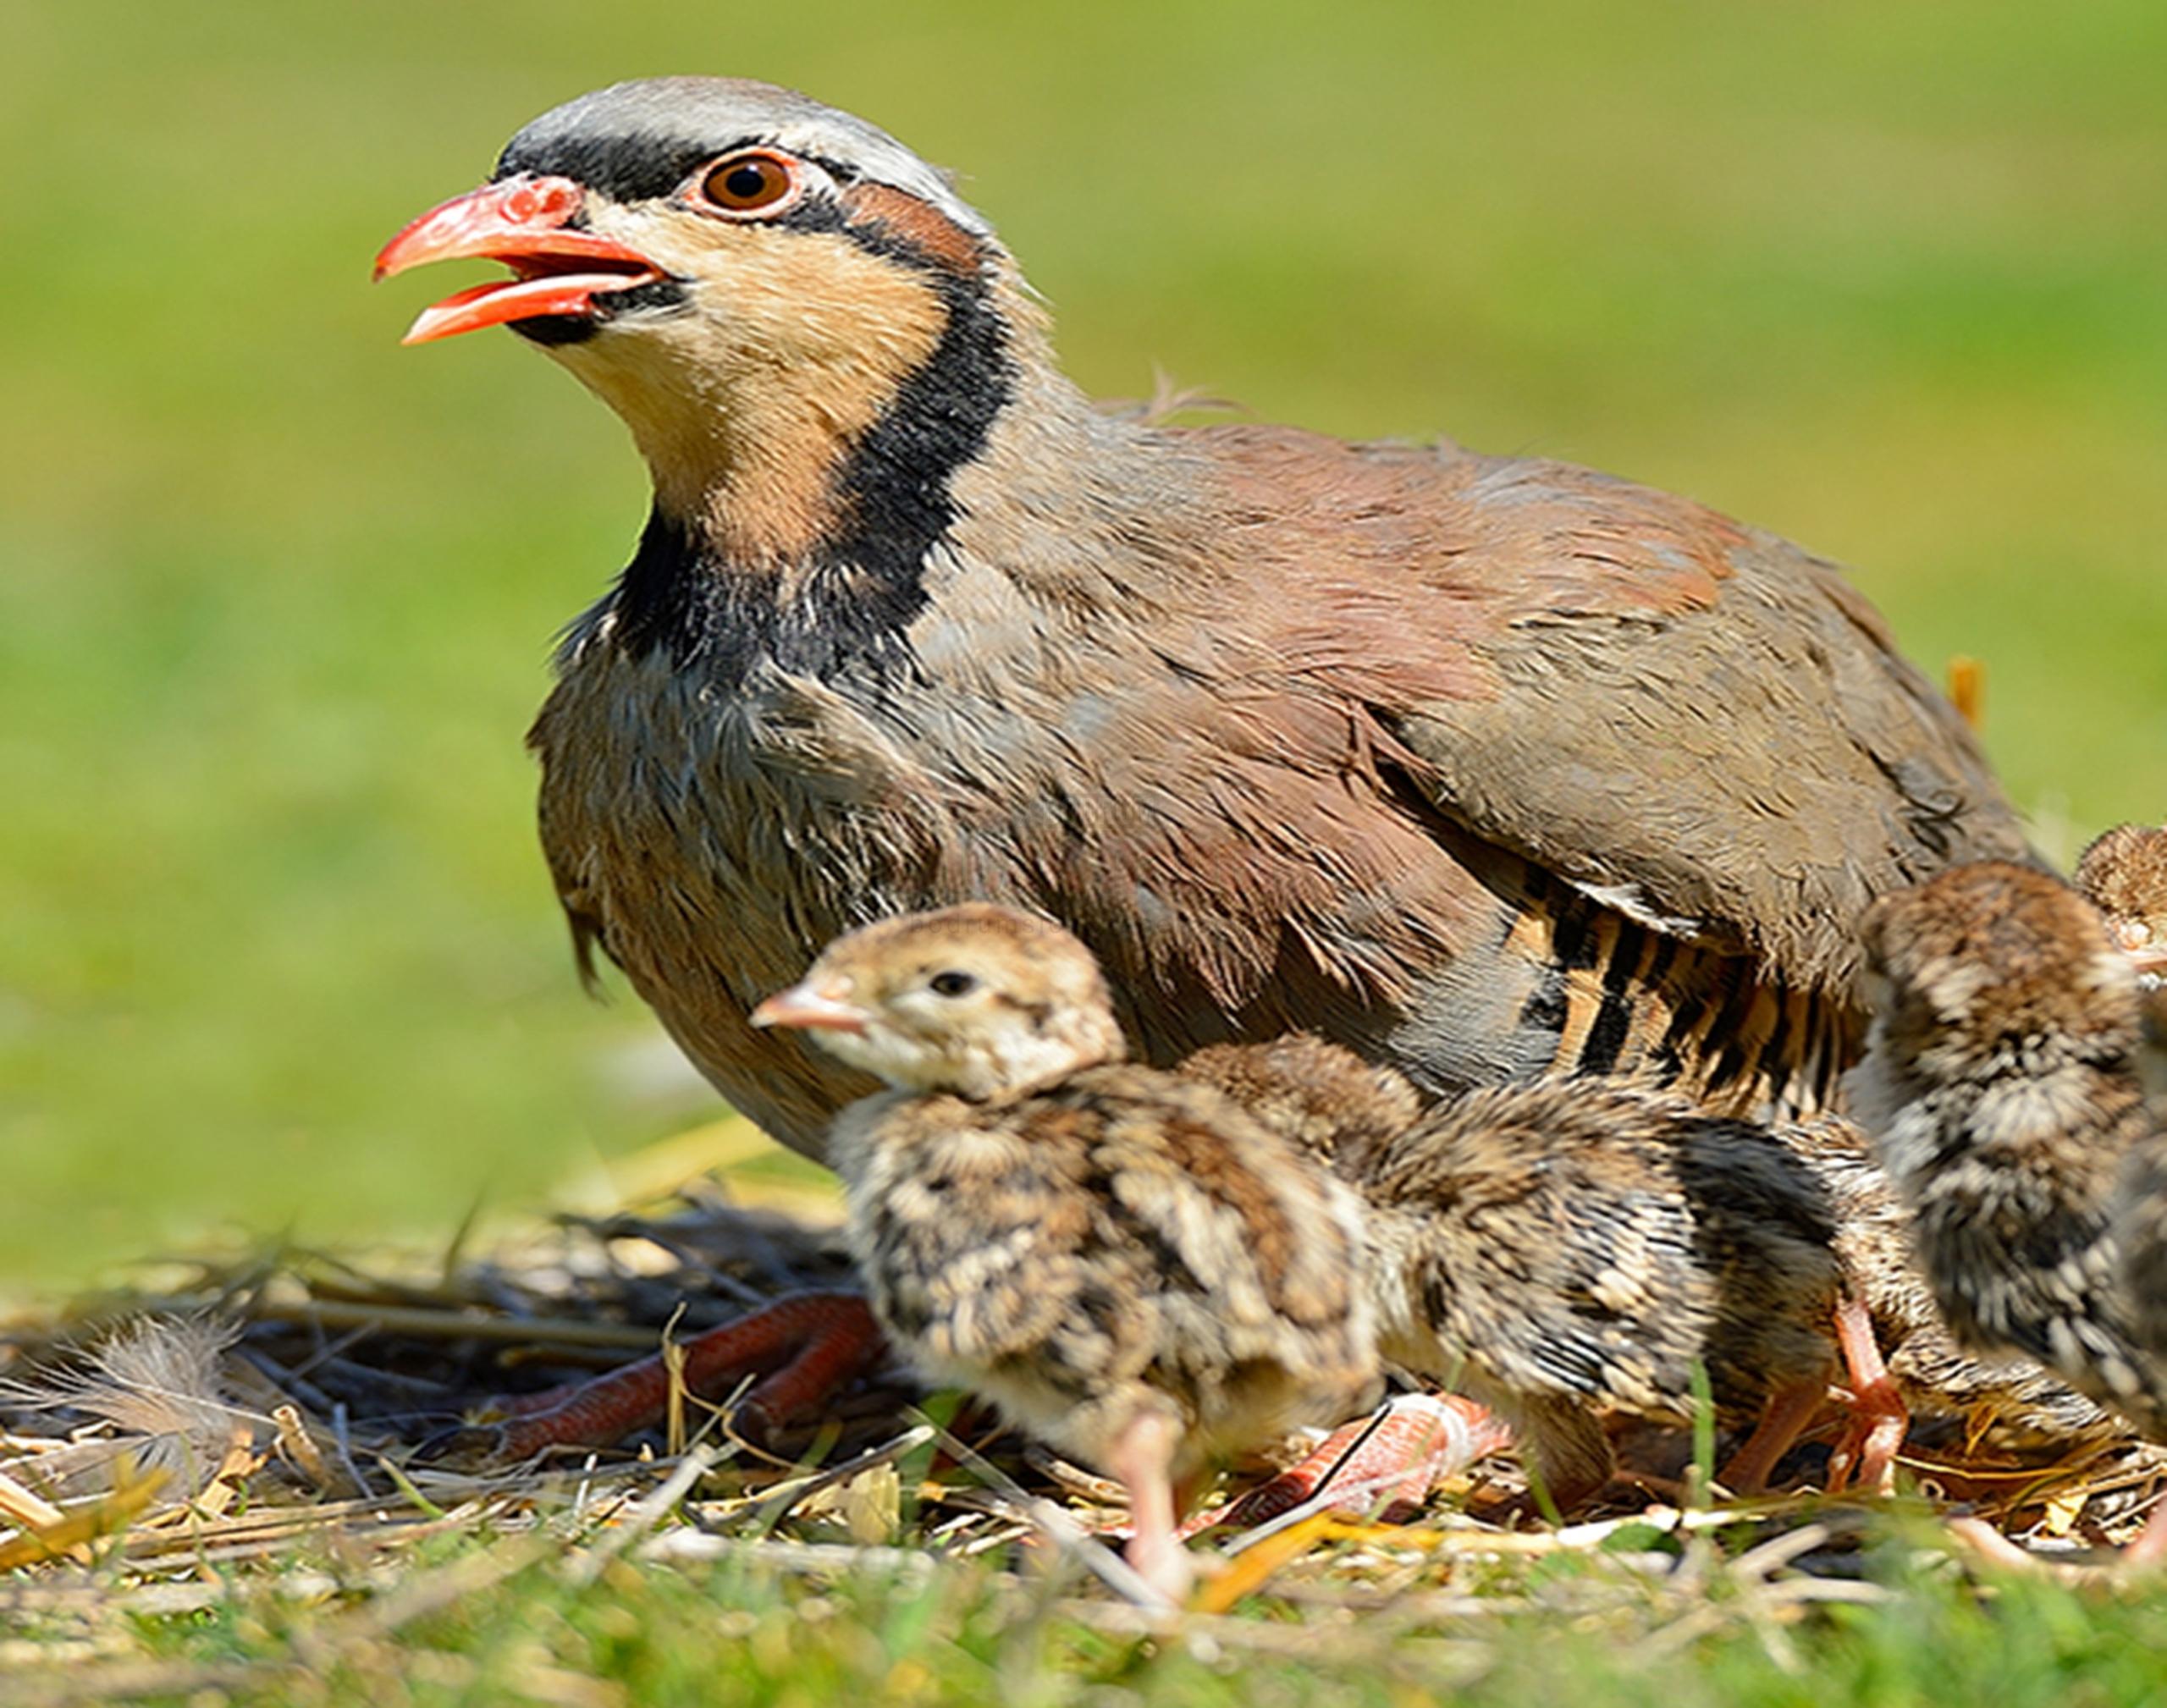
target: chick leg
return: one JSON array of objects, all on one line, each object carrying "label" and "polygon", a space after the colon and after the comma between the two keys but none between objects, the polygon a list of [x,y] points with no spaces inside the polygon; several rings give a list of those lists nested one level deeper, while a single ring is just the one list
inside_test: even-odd
[{"label": "chick leg", "polygon": [[1117,1431],[1107,1456],[1107,1469],[1124,1485],[1129,1498],[1133,1533],[1126,1551],[1129,1562],[1151,1586],[1177,1605],[1185,1599],[1194,1582],[1194,1567],[1177,1529],[1175,1496],[1170,1474],[1180,1434],[1178,1421],[1160,1411],[1136,1413]]},{"label": "chick leg", "polygon": [[[885,1343],[863,1298],[839,1292],[806,1292],[788,1297],[692,1337],[681,1347],[683,1382],[691,1393],[710,1395],[748,1372],[778,1365],[751,1391],[740,1410],[750,1427],[769,1428],[816,1406],[881,1354]],[[495,1428],[491,1446],[503,1457],[526,1457],[554,1446],[604,1445],[661,1417],[668,1404],[671,1380],[667,1361],[656,1354],[594,1379],[500,1402],[494,1408],[505,1419]]]},{"label": "chick leg", "polygon": [[1828,1486],[1831,1492],[1841,1491],[1855,1479],[1862,1488],[1882,1494],[1893,1491],[1895,1457],[1905,1438],[1910,1423],[1907,1407],[1889,1376],[1866,1308],[1856,1297],[1846,1297],[1838,1307],[1835,1321],[1851,1393],[1851,1423],[1831,1455]]},{"label": "chick leg", "polygon": [[1395,1397],[1380,1412],[1339,1427],[1296,1464],[1222,1507],[1199,1515],[1183,1528],[1186,1534],[1227,1523],[1246,1527],[1264,1523],[1329,1492],[1334,1507],[1364,1514],[1381,1507],[1420,1504],[1435,1483],[1513,1441],[1512,1430],[1483,1407],[1453,1394],[1409,1394]]},{"label": "chick leg", "polygon": [[1724,1487],[1740,1496],[1762,1493],[1776,1466],[1828,1401],[1829,1386],[1822,1375],[1785,1386],[1771,1393],[1752,1433],[1722,1468],[1718,1477]]}]

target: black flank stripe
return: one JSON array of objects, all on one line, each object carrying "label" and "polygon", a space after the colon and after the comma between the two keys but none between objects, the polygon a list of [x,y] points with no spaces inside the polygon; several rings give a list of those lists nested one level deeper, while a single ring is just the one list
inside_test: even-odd
[{"label": "black flank stripe", "polygon": [[1779,1095],[1789,1079],[1793,1064],[1789,1059],[1792,1031],[1790,993],[1778,987],[1771,993],[1776,1002],[1776,1017],[1770,1036],[1759,1054],[1757,1072],[1767,1083],[1772,1095]]},{"label": "black flank stripe", "polygon": [[1541,968],[1536,986],[1523,1006],[1517,1022],[1520,1028],[1547,1033],[1554,1038],[1562,1033],[1568,1017],[1565,970],[1553,964]]},{"label": "black flank stripe", "polygon": [[1552,948],[1556,966],[1569,972],[1593,966],[1597,950],[1594,934],[1589,927],[1593,908],[1576,896],[1571,896],[1560,909],[1553,927]]},{"label": "black flank stripe", "polygon": [[[1552,961],[1540,968],[1536,988],[1520,1011],[1517,1023],[1521,1029],[1548,1033],[1553,1037],[1562,1032],[1567,1016],[1564,973]],[[1523,871],[1525,899],[1520,911],[1523,916],[1546,911],[1550,889],[1547,873],[1541,868],[1529,865]]]},{"label": "black flank stripe", "polygon": [[1654,938],[1654,954],[1640,982],[1649,988],[1660,988],[1667,978],[1674,963],[1679,945],[1676,939],[1658,933]]},{"label": "black flank stripe", "polygon": [[1744,1075],[1750,1055],[1744,1034],[1758,999],[1764,994],[1751,978],[1742,974],[1734,978],[1731,991],[1711,1033],[1711,1043],[1719,1039],[1722,1046],[1708,1082],[1712,1087],[1729,1085]]},{"label": "black flank stripe", "polygon": [[1701,963],[1701,977],[1683,996],[1673,1011],[1661,1047],[1662,1055],[1673,1073],[1682,1067],[1684,1053],[1706,1012],[1711,994],[1709,983],[1734,979],[1737,972],[1734,963],[1711,961]]},{"label": "black flank stripe", "polygon": [[1584,1075],[1602,1075],[1613,1071],[1629,1033],[1634,1006],[1629,996],[1606,992],[1578,1059],[1576,1072]]},{"label": "black flank stripe", "polygon": [[1577,1072],[1586,1076],[1612,1072],[1629,1033],[1635,1007],[1634,997],[1640,982],[1636,977],[1648,944],[1646,932],[1629,923],[1621,923],[1616,945],[1602,977],[1604,995],[1578,1059]]}]

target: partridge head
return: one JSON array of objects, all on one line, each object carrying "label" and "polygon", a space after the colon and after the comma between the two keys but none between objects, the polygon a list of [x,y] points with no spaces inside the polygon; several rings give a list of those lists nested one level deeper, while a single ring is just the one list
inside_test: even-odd
[{"label": "partridge head", "polygon": [[1252,423],[1183,429],[1098,412],[1058,369],[1042,310],[991,227],[938,172],[874,125],[793,92],[747,80],[673,77],[602,89],[542,116],[513,137],[489,182],[423,215],[383,251],[380,273],[459,256],[504,262],[514,277],[459,291],[414,323],[416,342],[502,324],[564,366],[624,418],[653,475],[653,512],[618,584],[571,628],[532,741],[543,763],[542,839],[578,943],[615,959],[717,1088],[784,1142],[818,1155],[834,1111],[870,1083],[835,1056],[746,1017],[830,939],[869,920],[982,898],[1059,918],[1098,956],[1141,1057],[1162,1066],[1205,1046],[1311,1029],[1401,1073],[1421,1095],[1539,1074],[1643,1072],[1727,1106],[1812,1107],[1828,1098],[1863,1024],[1850,992],[1855,916],[1873,895],[1969,855],[2023,856],[2021,836],[1967,731],[1831,565],[1694,503],[1563,465],[1337,439]]},{"label": "partridge head", "polygon": [[2167,980],[2167,828],[2123,824],[2107,831],[2089,844],[2081,856],[2073,878],[2076,887],[2101,911],[2114,941],[2129,955],[2146,989],[2157,989]]},{"label": "partridge head", "polygon": [[1205,1459],[1347,1414],[1375,1383],[1374,1332],[1359,1272],[1360,1228],[1352,1194],[1204,1083],[1118,1061],[1122,1049],[1097,967],[1080,942],[1045,920],[981,904],[893,920],[862,929],[828,949],[802,982],[760,1006],[755,1024],[800,1028],[893,1088],[844,1111],[830,1144],[848,1195],[850,1238],[882,1326],[924,1375],[984,1394],[1023,1427],[1127,1482],[1135,1513],[1135,1563],[1169,1592],[1187,1582],[1172,1522]]},{"label": "partridge head", "polygon": [[902,1092],[950,1094],[974,1101],[1012,1097],[1088,1067],[1122,1061],[1127,1050],[1098,965],[1076,939],[1048,921],[989,904],[962,904],[929,917],[907,916],[865,928],[828,946],[799,983],[762,1003],[751,1017],[755,1027],[787,1026],[814,1034],[822,1048]]}]

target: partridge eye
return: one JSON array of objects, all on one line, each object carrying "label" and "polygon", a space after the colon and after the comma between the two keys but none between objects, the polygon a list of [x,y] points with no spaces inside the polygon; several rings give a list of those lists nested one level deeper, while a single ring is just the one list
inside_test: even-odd
[{"label": "partridge eye", "polygon": [[701,195],[716,209],[730,215],[770,215],[792,202],[799,193],[802,184],[797,163],[787,157],[765,151],[753,151],[725,157],[709,168],[700,184]]},{"label": "partridge eye", "polygon": [[949,970],[935,973],[929,981],[929,988],[935,994],[945,998],[958,998],[967,994],[977,988],[979,981],[973,974],[957,970]]}]

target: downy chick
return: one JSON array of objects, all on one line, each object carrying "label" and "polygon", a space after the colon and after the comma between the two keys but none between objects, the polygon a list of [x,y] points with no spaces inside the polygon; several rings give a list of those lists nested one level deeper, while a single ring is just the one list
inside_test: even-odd
[{"label": "downy chick", "polygon": [[1944,1316],[1961,1342],[1982,1353],[2016,1349],[2051,1367],[2081,1391],[2122,1412],[2148,1439],[2167,1439],[2167,1368],[2140,1346],[2118,1224],[2126,1214],[2124,1180],[2153,1132],[2137,1068],[2140,1033],[2136,972],[2091,904],[2054,879],[2024,868],[1983,862],[1953,870],[1876,905],[1863,928],[1868,980],[1876,1010],[1866,1059],[1850,1077],[1853,1106],[1912,1214],[1915,1247]]},{"label": "downy chick", "polygon": [[1601,1415],[1621,1411],[1675,1424],[1693,1416],[1696,1369],[1705,1370],[1719,1415],[1762,1425],[1726,1468],[1726,1480],[1756,1487],[1825,1399],[1840,1348],[1877,1426],[1866,1474],[1878,1478],[1901,1435],[1901,1414],[1878,1375],[1862,1313],[1846,1298],[1827,1190],[1811,1167],[1764,1127],[1711,1116],[1673,1095],[1611,1081],[1549,1082],[1477,1091],[1422,1114],[1397,1077],[1315,1039],[1293,1037],[1266,1046],[1219,1046],[1188,1058],[1183,1072],[1211,1078],[1277,1131],[1330,1162],[1363,1198],[1381,1348],[1393,1363],[1464,1389],[1512,1421],[1551,1497],[1561,1510],[1601,1489],[1614,1466]]},{"label": "downy chick", "polygon": [[1173,1526],[1195,1476],[1210,1457],[1348,1414],[1376,1383],[1372,1321],[1358,1270],[1361,1234],[1355,1202],[1348,1190],[1206,1084],[1122,1061],[1125,1050],[1097,964],[1078,940],[1046,920],[980,903],[887,920],[830,944],[800,983],[760,1005],[756,1024],[796,1027],[890,1087],[839,1116],[828,1152],[846,1185],[850,1238],[882,1326],[926,1380],[978,1391],[1029,1432],[1124,1482],[1134,1511],[1131,1560],[1161,1590],[1178,1596],[1190,1571]]}]

